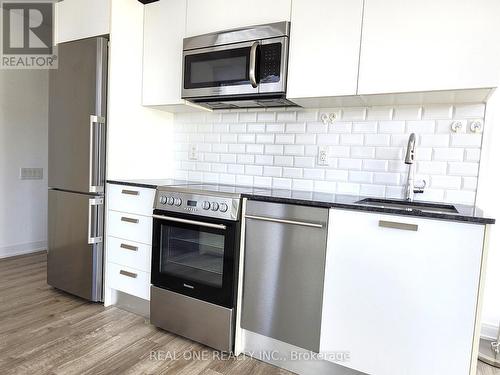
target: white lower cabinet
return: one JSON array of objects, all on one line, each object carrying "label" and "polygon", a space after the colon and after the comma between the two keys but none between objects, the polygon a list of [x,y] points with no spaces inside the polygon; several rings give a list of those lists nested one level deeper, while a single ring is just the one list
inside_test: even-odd
[{"label": "white lower cabinet", "polygon": [[376,375],[462,375],[473,374],[476,363],[474,344],[485,229],[483,225],[332,209],[329,218],[329,237],[326,263],[320,350],[324,352],[348,351],[351,359],[340,364],[365,373]]},{"label": "white lower cabinet", "polygon": [[106,254],[105,279],[105,306],[114,305],[117,301],[116,290],[149,301],[150,295],[151,255],[152,247],[152,217],[155,188],[140,188],[132,186],[116,184],[107,184],[107,196],[108,208],[107,212],[105,250]]}]

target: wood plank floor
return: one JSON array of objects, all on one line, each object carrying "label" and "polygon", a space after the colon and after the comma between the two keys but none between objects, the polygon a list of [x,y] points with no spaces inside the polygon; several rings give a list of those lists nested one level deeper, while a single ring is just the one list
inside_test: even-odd
[{"label": "wood plank floor", "polygon": [[[157,329],[142,317],[113,307],[105,308],[99,304],[94,304],[53,289],[46,284],[46,253],[39,253],[34,255],[0,260],[0,374],[87,374],[91,375],[106,374],[152,374],[217,375],[222,374],[255,375],[292,374],[285,371],[247,357],[239,359],[212,358],[212,351],[204,346]],[[484,364],[479,364],[478,375],[500,375],[500,371]],[[201,355],[207,355],[210,359],[202,359]]]}]

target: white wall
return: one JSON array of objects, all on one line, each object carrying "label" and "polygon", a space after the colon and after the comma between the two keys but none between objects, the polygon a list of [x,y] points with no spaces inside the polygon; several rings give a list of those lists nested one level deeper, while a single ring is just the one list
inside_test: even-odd
[{"label": "white wall", "polygon": [[500,91],[497,90],[492,96],[487,106],[486,119],[486,126],[483,141],[483,145],[477,201],[477,205],[483,209],[485,213],[497,219],[497,224],[490,226],[489,253],[486,280],[486,284],[482,318],[483,326],[482,335],[496,337],[500,319],[500,205],[500,199],[499,195],[500,179],[499,175],[500,167]]},{"label": "white wall", "polygon": [[108,116],[108,166],[107,175],[108,179],[119,178],[169,178],[173,176],[173,127],[171,114],[142,106],[142,57],[143,35],[143,5],[136,0],[113,0],[111,11],[110,57]]},{"label": "white wall", "polygon": [[[46,218],[47,212],[47,177],[48,85],[48,71],[13,71],[0,70],[0,257],[10,256],[33,251],[45,249],[47,236]],[[20,167],[36,167],[44,169],[44,180],[19,180]]]}]

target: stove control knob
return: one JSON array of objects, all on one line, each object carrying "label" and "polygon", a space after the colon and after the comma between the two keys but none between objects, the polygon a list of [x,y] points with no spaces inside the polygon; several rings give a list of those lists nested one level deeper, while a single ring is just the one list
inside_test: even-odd
[{"label": "stove control knob", "polygon": [[228,210],[228,205],[224,203],[221,203],[219,209],[222,212],[227,212]]},{"label": "stove control knob", "polygon": [[219,204],[216,202],[212,202],[211,207],[212,211],[217,211],[219,208]]},{"label": "stove control knob", "polygon": [[174,203],[174,198],[172,197],[168,197],[167,200],[167,204],[169,205],[173,205]]},{"label": "stove control knob", "polygon": [[178,198],[175,198],[174,203],[175,206],[181,206],[182,202],[182,199]]},{"label": "stove control knob", "polygon": [[167,202],[167,197],[165,196],[161,196],[159,201],[160,201],[161,204],[165,205]]},{"label": "stove control knob", "polygon": [[204,210],[208,210],[212,207],[211,206],[210,202],[206,201],[204,201],[202,207]]}]

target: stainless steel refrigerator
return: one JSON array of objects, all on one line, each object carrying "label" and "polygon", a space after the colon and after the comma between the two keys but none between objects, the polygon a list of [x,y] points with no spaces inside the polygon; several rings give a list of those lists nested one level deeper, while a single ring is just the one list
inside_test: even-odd
[{"label": "stainless steel refrigerator", "polygon": [[50,71],[49,86],[49,102],[48,229],[48,251],[47,282],[54,287],[92,301],[102,301],[105,166],[106,162],[106,120],[107,48],[108,43],[106,38],[98,37],[58,45],[58,69]]}]

